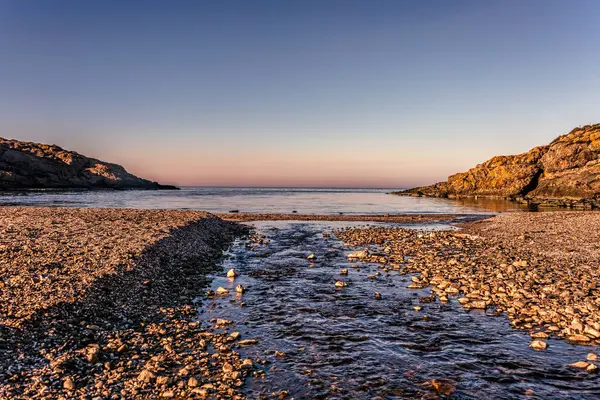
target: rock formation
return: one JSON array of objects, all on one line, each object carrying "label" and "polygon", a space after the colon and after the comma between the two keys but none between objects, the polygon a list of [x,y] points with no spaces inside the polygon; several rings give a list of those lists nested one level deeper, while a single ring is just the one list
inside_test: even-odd
[{"label": "rock formation", "polygon": [[428,186],[411,189],[395,194],[442,197],[469,197],[474,196],[503,198],[535,204],[559,206],[590,207],[600,207],[600,123],[576,128],[569,133],[558,137],[548,145],[537,147],[523,154],[508,156],[497,156],[465,172],[450,176],[447,181]]},{"label": "rock formation", "polygon": [[121,166],[86,157],[78,153],[65,150],[58,146],[13,140],[0,138],[0,190],[39,189],[73,189],[77,188],[90,189],[178,189],[174,186],[164,185],[137,177],[129,173]]}]

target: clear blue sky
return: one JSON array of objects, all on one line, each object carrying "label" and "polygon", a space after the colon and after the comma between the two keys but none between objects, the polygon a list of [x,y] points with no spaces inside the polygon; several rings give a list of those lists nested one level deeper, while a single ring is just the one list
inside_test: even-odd
[{"label": "clear blue sky", "polygon": [[524,152],[582,124],[600,122],[600,1],[376,1],[299,1],[55,1],[0,0],[0,136],[55,143],[88,155],[123,164],[130,172],[169,183],[240,185],[379,186],[398,187],[432,183],[495,155]]}]

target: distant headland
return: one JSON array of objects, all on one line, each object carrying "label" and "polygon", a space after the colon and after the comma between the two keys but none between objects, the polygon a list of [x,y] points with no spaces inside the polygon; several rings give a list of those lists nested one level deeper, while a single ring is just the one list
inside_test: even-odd
[{"label": "distant headland", "polygon": [[177,190],[176,186],[164,185],[138,177],[127,172],[122,166],[87,157],[78,153],[65,150],[58,146],[0,138],[0,190],[55,189],[124,189]]},{"label": "distant headland", "polygon": [[467,171],[450,176],[447,181],[394,193],[401,195],[425,196],[455,198],[466,197],[484,197],[503,198],[535,205],[583,208],[600,208],[600,123],[576,128],[569,133],[558,137],[548,145],[536,147],[523,154],[507,156],[497,156]]}]

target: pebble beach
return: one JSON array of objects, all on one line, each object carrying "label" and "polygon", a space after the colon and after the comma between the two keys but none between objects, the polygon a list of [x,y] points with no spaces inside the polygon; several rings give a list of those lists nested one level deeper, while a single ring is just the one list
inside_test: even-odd
[{"label": "pebble beach", "polygon": [[[546,212],[542,213],[506,213],[489,219],[459,224],[460,231],[425,232],[398,228],[355,228],[338,231],[337,235],[349,245],[371,249],[358,254],[360,259],[381,263],[385,268],[398,270],[407,274],[415,274],[408,288],[431,288],[432,298],[442,302],[457,301],[468,309],[492,309],[497,313],[506,313],[513,327],[529,331],[532,338],[532,347],[543,350],[547,347],[544,340],[550,337],[559,337],[574,343],[593,345],[600,345],[600,229],[600,214],[593,212]],[[593,371],[597,368],[595,364],[585,363],[584,367]]]},{"label": "pebble beach", "polygon": [[[262,358],[243,358],[239,349],[258,338],[242,336],[236,329],[236,321],[224,320],[198,321],[197,300],[210,284],[207,274],[224,273],[218,261],[236,238],[247,237],[252,230],[236,221],[295,219],[305,221],[403,222],[454,222],[459,229],[428,231],[387,226],[342,228],[335,235],[356,249],[353,260],[379,263],[382,270],[414,275],[407,290],[429,288],[431,293],[423,302],[457,302],[467,309],[480,309],[506,316],[514,328],[529,332],[533,349],[544,352],[548,338],[560,338],[578,345],[600,345],[599,273],[600,255],[600,213],[582,212],[508,213],[484,219],[480,216],[466,222],[455,215],[368,216],[244,215],[235,213],[218,216],[198,211],[24,207],[2,207],[0,241],[0,398],[99,399],[144,398],[196,398],[245,399],[244,381],[261,377]],[[575,360],[572,367],[594,374],[598,357],[591,351],[587,359]],[[284,387],[270,398],[290,398]],[[268,247],[268,242],[251,236],[250,240]]]},{"label": "pebble beach", "polygon": [[99,209],[36,208],[0,207],[0,284],[1,288],[0,339],[0,398],[83,398],[87,399],[181,397],[243,398],[239,388],[252,366],[252,361],[243,361],[234,349],[235,343],[228,333],[213,334],[211,326],[199,326],[193,301],[206,283],[205,274],[214,269],[218,260],[234,238],[247,232],[241,226],[221,220],[207,213],[190,211],[159,211]]}]

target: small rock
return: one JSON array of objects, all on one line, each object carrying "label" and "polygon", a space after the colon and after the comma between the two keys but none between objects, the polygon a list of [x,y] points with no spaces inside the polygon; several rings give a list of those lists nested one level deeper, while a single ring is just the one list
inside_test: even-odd
[{"label": "small rock", "polygon": [[348,275],[348,269],[346,268],[344,268],[340,270],[340,275]]},{"label": "small rock", "polygon": [[229,293],[230,292],[226,289],[222,287],[218,287],[216,290],[216,294],[219,295],[224,295]]},{"label": "small rock", "polygon": [[252,339],[245,339],[247,340],[242,340],[238,342],[238,345],[241,346],[245,346],[254,345],[258,343],[258,340]]},{"label": "small rock", "polygon": [[481,300],[476,300],[478,301],[471,301],[468,303],[468,307],[474,309],[481,309],[485,310],[487,307],[487,305],[485,301]]},{"label": "small rock", "polygon": [[378,292],[375,292],[375,298],[376,300],[380,300],[382,299],[382,295]]},{"label": "small rock", "polygon": [[198,380],[194,377],[193,376],[189,378],[187,384],[190,387],[194,387],[198,386],[199,383]]},{"label": "small rock", "polygon": [[545,350],[547,347],[547,343],[542,340],[533,340],[530,344],[529,346],[536,350]]},{"label": "small rock", "polygon": [[586,358],[589,361],[599,361],[599,357],[595,354],[593,353],[589,353]]},{"label": "small rock", "polygon": [[146,383],[150,382],[155,378],[155,374],[148,370],[144,370],[138,375],[137,379],[142,382],[146,382]]},{"label": "small rock", "polygon": [[159,385],[166,385],[168,382],[169,378],[166,376],[160,376],[156,377],[156,384]]},{"label": "small rock", "polygon": [[75,389],[75,385],[73,381],[70,377],[67,377],[63,382],[63,388],[67,390],[73,390]]},{"label": "small rock", "polygon": [[568,336],[567,339],[574,342],[589,342],[591,339],[588,337],[584,335],[579,334],[575,334],[575,335]]},{"label": "small rock", "polygon": [[233,366],[229,363],[224,363],[222,368],[223,372],[228,373],[233,371]]},{"label": "small rock", "polygon": [[339,288],[345,287],[349,286],[347,285],[349,284],[343,281],[336,281],[335,286]]},{"label": "small rock", "polygon": [[240,274],[234,269],[230,269],[227,273],[227,277],[230,278],[234,278]]},{"label": "small rock", "polygon": [[533,338],[538,339],[546,339],[550,336],[547,333],[543,332],[536,332],[529,335]]},{"label": "small rock", "polygon": [[432,379],[431,383],[434,389],[437,393],[445,396],[449,396],[455,391],[455,387],[451,381],[444,379]]},{"label": "small rock", "polygon": [[236,291],[236,293],[240,293],[240,294],[245,292],[246,291],[245,287],[240,284],[238,285],[237,285],[235,289]]},{"label": "small rock", "polygon": [[316,256],[314,253],[312,253],[306,258],[309,260],[316,260],[317,257]]},{"label": "small rock", "polygon": [[568,366],[576,368],[585,369],[590,365],[590,363],[583,361],[579,361],[574,363],[568,364]]},{"label": "small rock", "polygon": [[361,251],[356,251],[349,254],[348,255],[347,257],[353,259],[362,259],[367,258],[369,254],[367,250],[359,250]]}]

